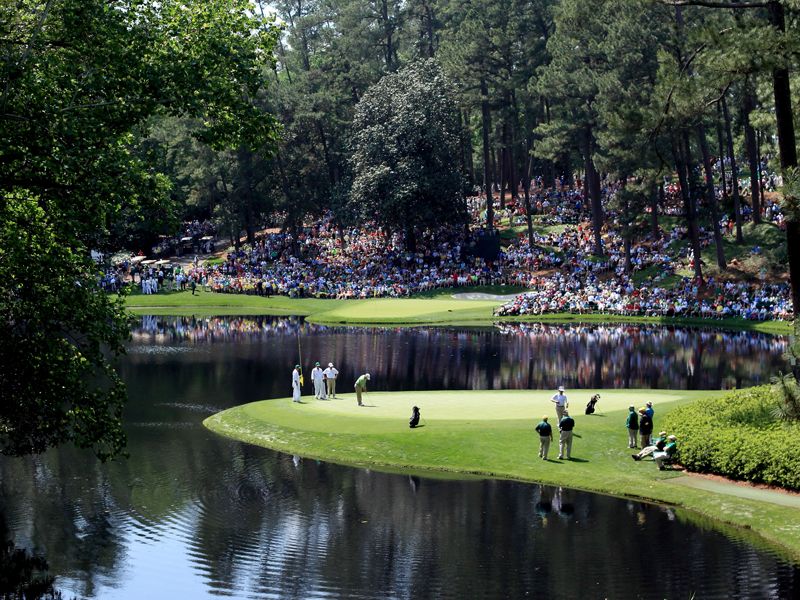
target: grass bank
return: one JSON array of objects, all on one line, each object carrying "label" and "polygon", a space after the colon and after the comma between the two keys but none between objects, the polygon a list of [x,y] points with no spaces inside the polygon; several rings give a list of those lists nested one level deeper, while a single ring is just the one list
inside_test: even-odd
[{"label": "grass bank", "polygon": [[[382,298],[359,300],[345,300],[306,298],[295,299],[284,296],[261,297],[252,295],[226,294],[198,291],[194,296],[189,292],[164,292],[154,295],[131,294],[125,301],[133,314],[171,315],[176,316],[294,315],[303,316],[313,323],[336,325],[459,325],[485,326],[500,322],[581,323],[629,323],[686,326],[706,326],[731,329],[739,329],[784,335],[792,334],[792,323],[775,321],[753,322],[736,319],[716,320],[649,317],[629,317],[599,314],[552,314],[497,318],[492,311],[502,304],[502,300],[465,299],[460,295],[480,293],[503,294],[504,286],[445,289],[426,293],[425,297],[396,299]],[[518,288],[508,287],[506,293],[518,293]]]},{"label": "grass bank", "polygon": [[[557,446],[551,448],[549,462],[537,458],[538,438],[532,428],[544,413],[554,415],[547,391],[461,391],[370,393],[364,408],[357,407],[352,392],[336,400],[314,401],[306,397],[301,405],[284,398],[242,405],[209,417],[203,424],[219,434],[281,451],[338,463],[396,471],[403,470],[454,473],[541,482],[621,496],[641,498],[669,503],[729,524],[750,529],[794,559],[800,561],[800,511],[797,506],[772,502],[768,491],[754,497],[739,493],[734,483],[714,491],[677,484],[689,476],[677,471],[658,471],[653,462],[631,460],[624,423],[628,405],[640,406],[647,400],[654,401],[656,429],[673,408],[703,397],[718,396],[721,392],[693,392],[654,390],[600,391],[602,397],[597,415],[585,416],[582,409],[593,390],[570,391],[576,426],[572,461],[556,460]],[[422,408],[423,428],[408,430],[407,419],[414,403]]]}]

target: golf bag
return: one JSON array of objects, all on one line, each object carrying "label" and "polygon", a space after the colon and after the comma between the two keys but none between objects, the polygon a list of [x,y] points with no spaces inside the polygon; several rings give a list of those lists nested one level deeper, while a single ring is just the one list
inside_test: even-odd
[{"label": "golf bag", "polygon": [[420,410],[416,405],[412,409],[412,414],[409,420],[409,428],[415,428],[419,424],[420,416]]}]

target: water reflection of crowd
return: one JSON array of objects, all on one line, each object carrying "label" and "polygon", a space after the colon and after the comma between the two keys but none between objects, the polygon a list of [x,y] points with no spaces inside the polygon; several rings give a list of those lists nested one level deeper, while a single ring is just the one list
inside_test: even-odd
[{"label": "water reflection of crowd", "polygon": [[309,372],[314,360],[334,360],[346,381],[362,370],[370,370],[375,389],[551,389],[558,381],[571,388],[673,388],[706,389],[739,387],[765,381],[784,366],[782,356],[788,346],[786,338],[739,331],[632,325],[552,325],[529,323],[503,324],[494,329],[390,328],[331,328],[307,323],[298,318],[270,317],[191,318],[187,317],[142,317],[141,328],[133,332],[135,343],[177,343],[272,342],[277,337],[285,338],[274,352],[284,370],[296,363],[297,337],[301,340]]},{"label": "water reflection of crowd", "polygon": [[140,325],[131,331],[133,342],[161,341],[176,342],[186,341],[196,343],[240,341],[261,341],[278,336],[286,336],[295,337],[299,335],[314,334],[326,331],[327,327],[309,323],[298,317],[176,317],[167,317],[147,315],[141,317]]}]

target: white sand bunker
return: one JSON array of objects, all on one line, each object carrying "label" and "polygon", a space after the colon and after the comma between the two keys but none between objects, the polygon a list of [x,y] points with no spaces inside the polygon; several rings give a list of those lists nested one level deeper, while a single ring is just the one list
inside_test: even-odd
[{"label": "white sand bunker", "polygon": [[519,294],[499,295],[484,293],[459,293],[451,295],[454,299],[463,300],[476,300],[499,301],[506,302],[514,299]]}]

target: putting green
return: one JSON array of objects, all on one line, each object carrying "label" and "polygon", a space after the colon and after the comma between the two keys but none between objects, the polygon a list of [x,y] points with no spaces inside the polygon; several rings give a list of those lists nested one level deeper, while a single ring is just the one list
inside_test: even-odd
[{"label": "putting green", "polygon": [[[623,496],[655,500],[681,506],[720,521],[749,528],[796,560],[800,560],[800,515],[794,506],[770,501],[770,495],[752,495],[732,483],[724,490],[676,484],[676,478],[687,479],[681,471],[658,471],[652,461],[632,461],[624,422],[628,406],[642,406],[647,401],[654,402],[656,432],[661,418],[676,406],[703,397],[725,393],[663,390],[566,390],[576,422],[571,460],[558,460],[557,430],[548,461],[537,458],[539,439],[533,428],[545,413],[555,422],[552,391],[449,391],[368,393],[364,399],[366,406],[358,407],[352,390],[332,400],[315,400],[307,395],[299,405],[287,398],[257,402],[232,408],[212,416],[203,422],[210,429],[225,436],[285,452],[339,463],[395,471],[399,470],[455,473],[534,481]],[[407,424],[413,404],[421,408],[423,427],[411,431]],[[584,415],[584,407],[590,396],[598,391],[602,395],[595,415]]]},{"label": "putting green", "polygon": [[[313,428],[333,417],[338,417],[337,428],[344,427],[349,430],[364,431],[362,420],[368,421],[367,427],[381,427],[385,424],[405,429],[413,405],[422,407],[422,416],[425,421],[459,422],[516,420],[539,421],[546,413],[553,422],[556,418],[554,405],[550,400],[554,391],[540,391],[512,390],[497,392],[451,391],[429,392],[368,392],[364,397],[364,407],[357,406],[355,393],[339,394],[336,400],[315,400],[307,395],[301,404],[278,400],[251,404],[241,408],[253,418],[277,418],[283,422],[290,415],[321,416],[324,420],[309,420],[303,426]],[[695,392],[639,390],[601,391],[601,399],[597,406],[605,412],[626,409],[632,405],[639,407],[650,401],[659,404],[697,396]],[[576,417],[584,415],[585,400],[595,392],[582,390],[574,393],[582,399],[570,402],[569,409]],[[352,428],[348,423],[348,419],[356,419]]]}]

